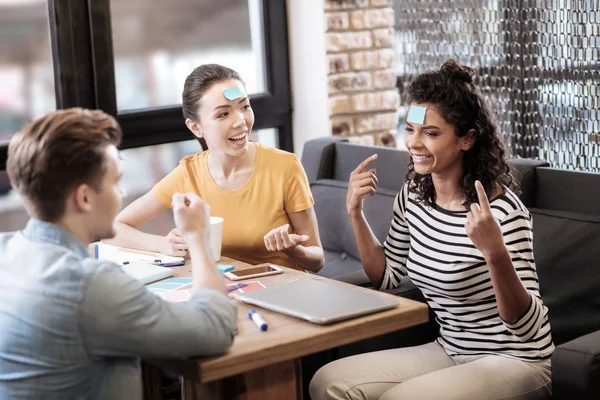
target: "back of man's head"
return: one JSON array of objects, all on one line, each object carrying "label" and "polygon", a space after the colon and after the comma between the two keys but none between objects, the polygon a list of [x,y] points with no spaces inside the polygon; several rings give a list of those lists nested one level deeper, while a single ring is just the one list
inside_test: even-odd
[{"label": "back of man's head", "polygon": [[27,209],[32,216],[45,221],[54,222],[64,215],[67,195],[80,184],[87,184],[100,191],[101,182],[107,168],[107,160],[105,154],[106,145],[119,146],[122,135],[121,128],[113,117],[99,110],[90,110],[78,108],[55,111],[28,124],[13,136],[8,148],[7,170],[12,185],[24,199]]}]

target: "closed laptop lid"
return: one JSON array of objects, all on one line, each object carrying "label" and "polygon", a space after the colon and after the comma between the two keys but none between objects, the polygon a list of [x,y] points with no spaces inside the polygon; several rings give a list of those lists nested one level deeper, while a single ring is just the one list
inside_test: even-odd
[{"label": "closed laptop lid", "polygon": [[395,307],[399,305],[399,300],[395,298],[384,297],[375,292],[366,291],[356,288],[314,279],[306,279],[246,293],[237,293],[233,297],[243,302],[251,304],[270,310],[310,321],[319,324],[326,324],[381,311]]}]

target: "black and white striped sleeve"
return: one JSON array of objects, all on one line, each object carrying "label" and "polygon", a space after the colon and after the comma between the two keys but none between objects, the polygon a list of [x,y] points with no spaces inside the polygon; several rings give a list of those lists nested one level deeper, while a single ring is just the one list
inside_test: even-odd
[{"label": "black and white striped sleeve", "polygon": [[409,228],[405,218],[405,209],[407,202],[407,189],[405,185],[396,197],[393,206],[393,217],[389,231],[386,240],[383,244],[386,260],[386,264],[383,279],[380,289],[392,289],[399,286],[403,277],[407,275],[406,262],[410,246]]},{"label": "black and white striped sleeve", "polygon": [[502,233],[514,267],[523,285],[529,293],[531,298],[530,306],[527,310],[516,322],[512,323],[503,322],[507,329],[523,342],[531,340],[540,330],[546,319],[547,311],[541,300],[533,252],[533,232],[531,218],[530,214],[524,210],[515,210],[506,216],[501,222]]}]

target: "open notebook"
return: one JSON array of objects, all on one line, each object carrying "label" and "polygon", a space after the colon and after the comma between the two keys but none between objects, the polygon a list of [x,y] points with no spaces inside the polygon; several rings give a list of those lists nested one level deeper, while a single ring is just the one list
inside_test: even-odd
[{"label": "open notebook", "polygon": [[109,260],[118,264],[123,265],[140,262],[160,265],[164,267],[184,265],[185,261],[183,257],[178,257],[170,256],[159,253],[140,250],[114,246],[104,243],[99,243],[96,245],[95,254],[97,259]]},{"label": "open notebook", "polygon": [[129,264],[122,266],[122,270],[127,274],[141,282],[144,285],[152,282],[173,276],[173,270],[169,268],[141,262],[134,262]]},{"label": "open notebook", "polygon": [[156,253],[119,247],[103,243],[97,243],[95,250],[95,254],[96,258],[111,261],[122,266],[123,271],[143,284],[145,284],[173,276],[173,270],[168,266],[174,266],[183,265],[186,261],[181,257],[174,257]]}]

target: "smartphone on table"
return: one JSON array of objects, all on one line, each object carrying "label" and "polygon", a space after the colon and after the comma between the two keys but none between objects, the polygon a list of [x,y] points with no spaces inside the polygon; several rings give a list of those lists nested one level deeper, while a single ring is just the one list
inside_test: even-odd
[{"label": "smartphone on table", "polygon": [[283,273],[283,269],[277,266],[270,264],[262,264],[251,267],[240,269],[236,269],[232,271],[224,273],[224,276],[230,280],[234,281],[247,279],[265,276]]}]

